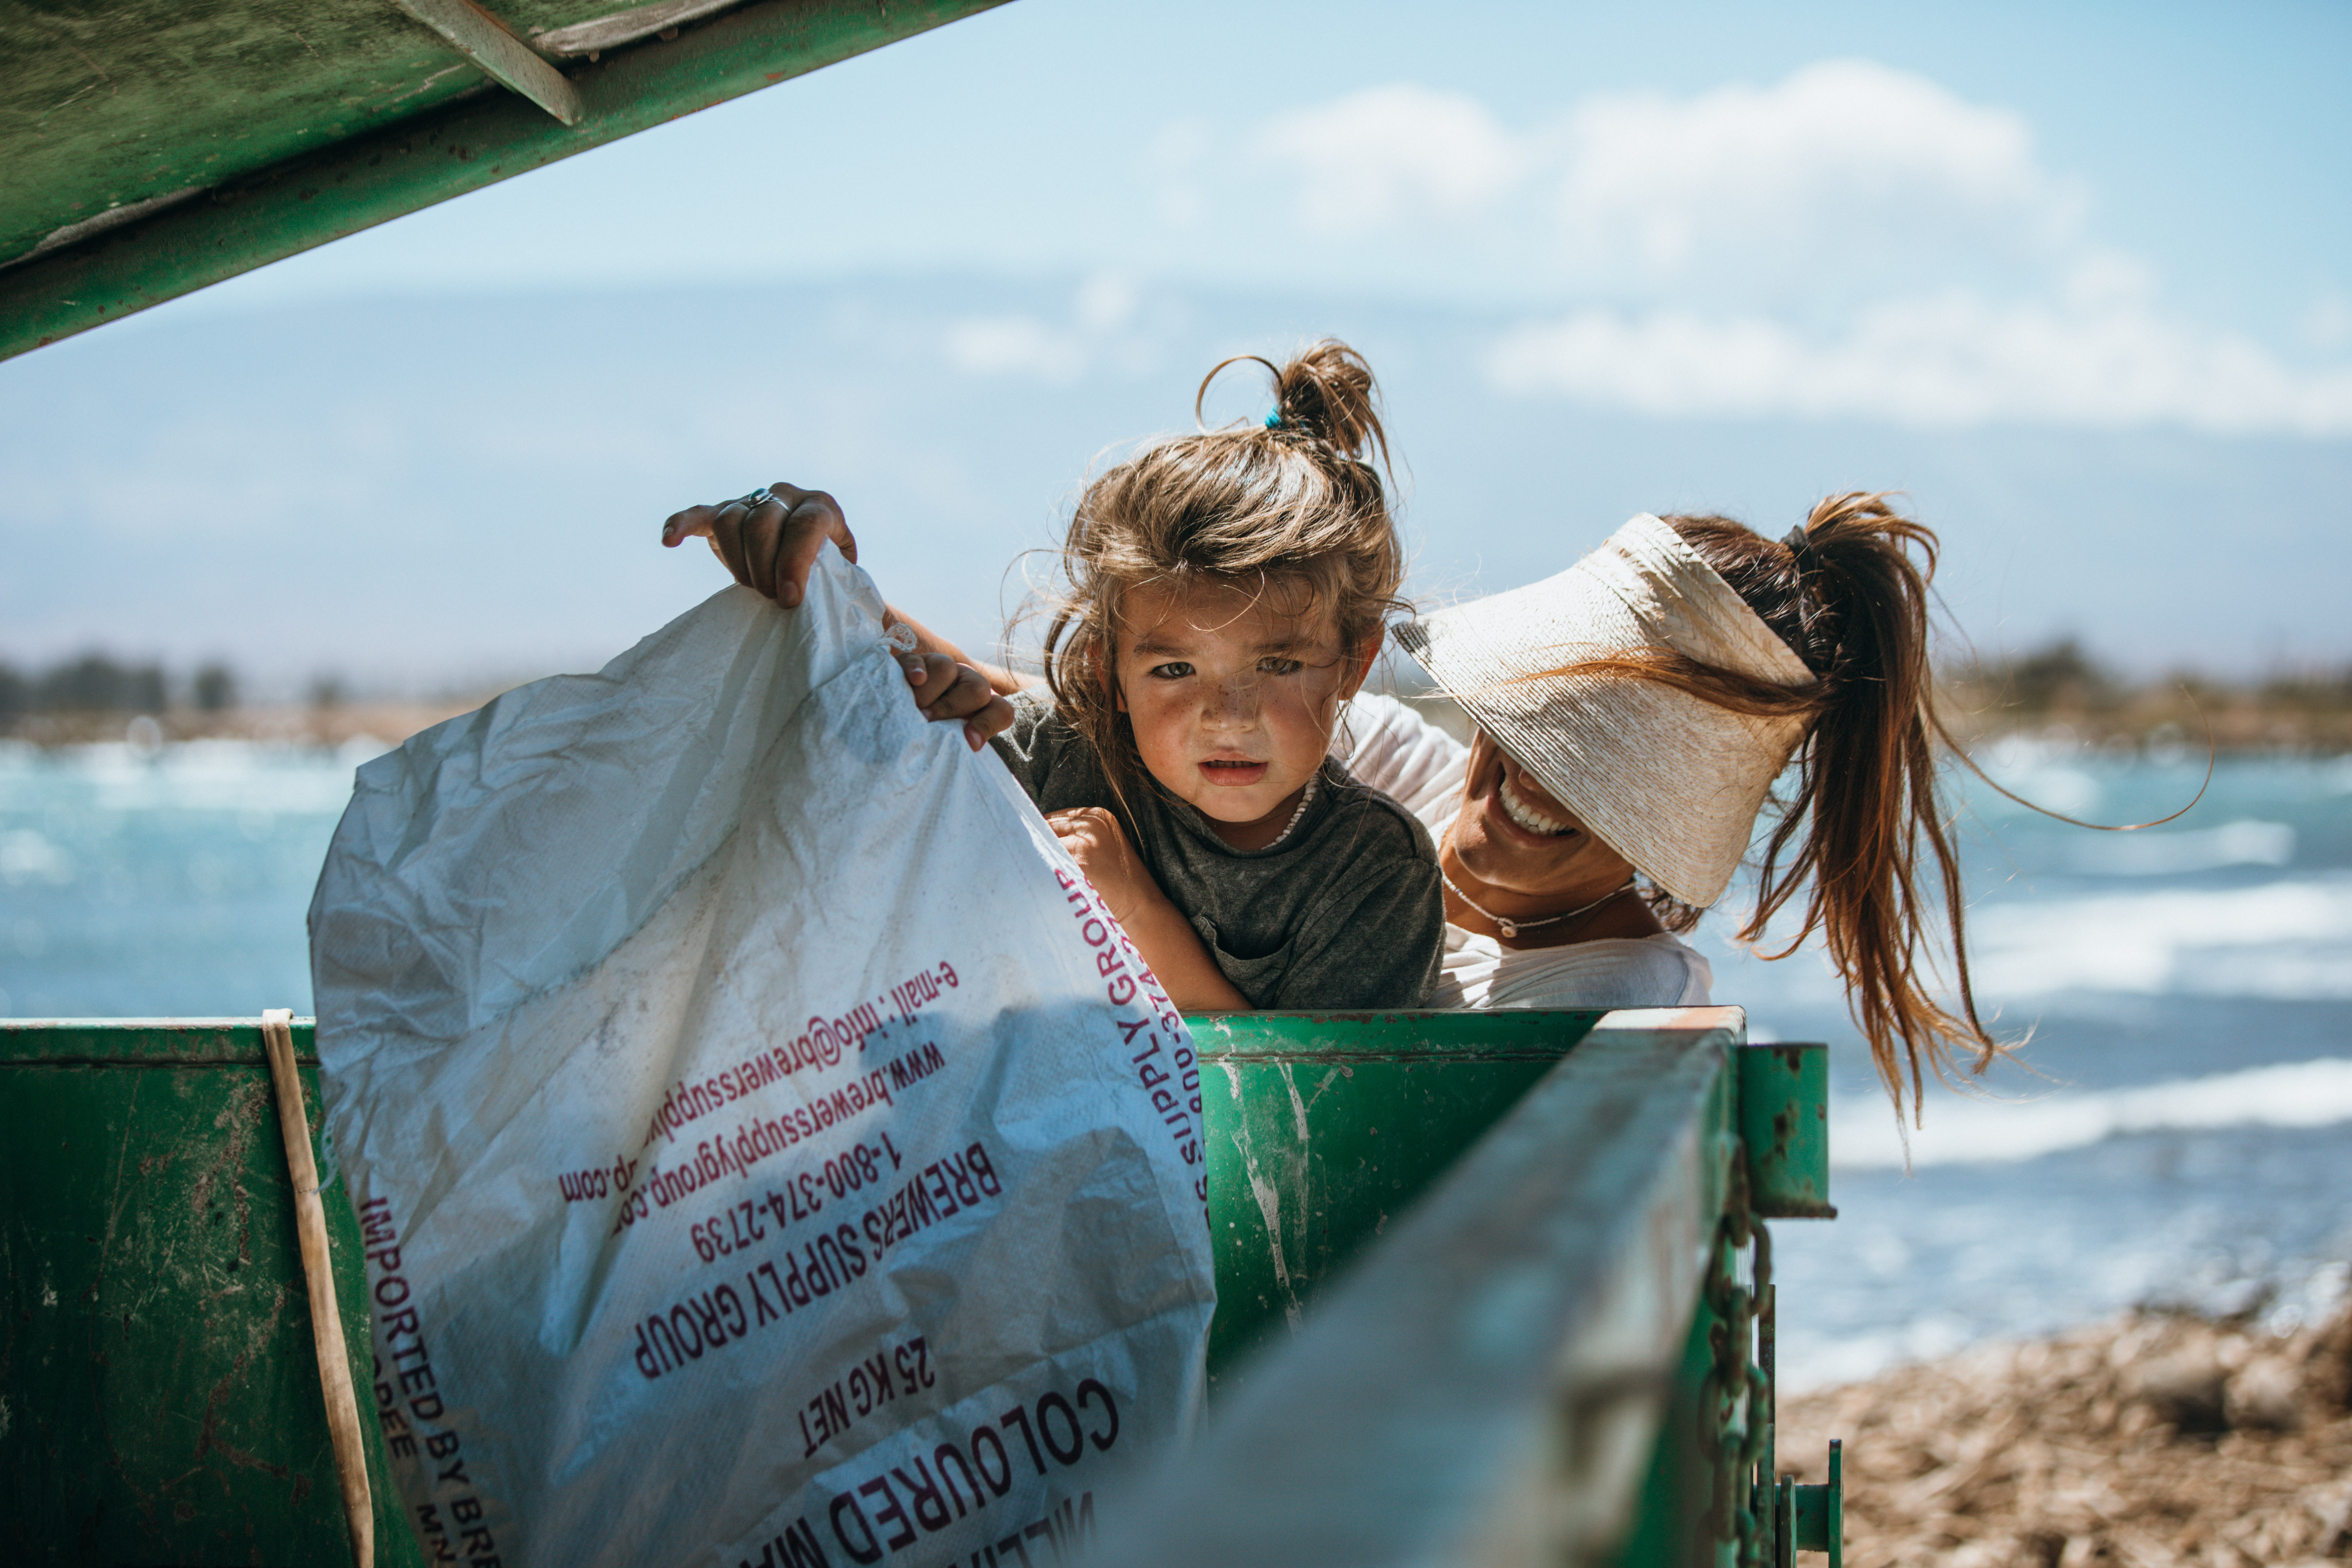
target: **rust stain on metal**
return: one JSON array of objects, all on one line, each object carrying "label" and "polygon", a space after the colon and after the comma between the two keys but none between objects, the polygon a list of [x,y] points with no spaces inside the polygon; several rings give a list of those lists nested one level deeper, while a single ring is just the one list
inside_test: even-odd
[{"label": "rust stain on metal", "polygon": [[[191,1209],[199,1221],[219,1205],[211,1199],[216,1179],[226,1171],[228,1189],[233,1197],[238,1249],[227,1267],[232,1273],[252,1261],[252,1221],[250,1194],[239,1176],[253,1140],[269,1109],[270,1090],[267,1081],[259,1079],[227,1102],[212,1122],[224,1135],[210,1163],[199,1172],[191,1192]],[[221,1294],[237,1289],[233,1283],[224,1286]]]},{"label": "rust stain on metal", "polygon": [[198,1460],[215,1452],[238,1467],[268,1473],[280,1481],[290,1478],[289,1467],[249,1454],[223,1437],[218,1429],[222,1405],[241,1384],[257,1358],[274,1355],[290,1291],[282,1281],[271,1294],[266,1317],[244,1316],[238,1321],[246,1331],[246,1343],[238,1349],[230,1367],[212,1389],[194,1449]]}]

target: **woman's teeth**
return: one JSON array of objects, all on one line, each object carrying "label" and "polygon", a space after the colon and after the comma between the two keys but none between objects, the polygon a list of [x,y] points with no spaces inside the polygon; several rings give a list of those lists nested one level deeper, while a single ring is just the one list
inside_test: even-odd
[{"label": "woman's teeth", "polygon": [[1507,776],[1501,783],[1499,795],[1506,814],[1514,824],[1529,832],[1548,836],[1559,836],[1571,831],[1572,824],[1550,816],[1534,808],[1515,789]]}]

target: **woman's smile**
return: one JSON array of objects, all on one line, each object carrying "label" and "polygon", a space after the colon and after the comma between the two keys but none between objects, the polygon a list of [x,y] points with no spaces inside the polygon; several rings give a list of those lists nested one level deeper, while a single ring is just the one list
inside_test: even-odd
[{"label": "woman's smile", "polygon": [[1544,947],[1593,936],[1643,937],[1662,930],[1644,903],[1612,897],[1630,888],[1634,868],[1581,822],[1483,732],[1474,732],[1466,770],[1467,794],[1440,844],[1441,866],[1446,869],[1449,920],[1475,931],[1516,921],[1521,930],[1501,939],[1514,947]]},{"label": "woman's smile", "polygon": [[1531,834],[1542,837],[1558,837],[1573,831],[1573,824],[1555,817],[1538,808],[1522,795],[1507,773],[1500,784],[1498,795],[1503,809],[1509,821]]},{"label": "woman's smile", "polygon": [[1521,854],[1541,855],[1543,864],[1555,864],[1559,855],[1578,855],[1588,837],[1568,812],[1506,755],[1496,752],[1491,785],[1474,792],[1486,837]]}]

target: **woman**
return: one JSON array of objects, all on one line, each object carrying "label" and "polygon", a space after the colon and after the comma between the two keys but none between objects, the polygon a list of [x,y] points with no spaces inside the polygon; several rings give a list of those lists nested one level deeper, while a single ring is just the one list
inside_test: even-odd
[{"label": "woman", "polygon": [[[1399,637],[1476,726],[1465,747],[1390,699],[1357,699],[1337,741],[1350,773],[1417,813],[1438,840],[1448,928],[1438,1005],[1570,1007],[1691,1005],[1707,1000],[1706,960],[1677,940],[1726,889],[1775,782],[1793,758],[1793,786],[1764,846],[1756,905],[1738,934],[1751,942],[1780,909],[1799,900],[1803,920],[1781,955],[1819,931],[1898,1110],[1906,1080],[1916,1107],[1926,1067],[1944,1076],[1960,1050],[1979,1072],[1999,1051],[1977,1016],[1969,988],[1957,859],[1935,795],[1936,746],[1947,738],[1934,711],[1926,630],[1935,535],[1875,496],[1854,493],[1824,500],[1800,528],[1776,542],[1721,517],[1637,518],[1559,577],[1425,616]],[[819,542],[830,536],[854,559],[855,542],[830,497],[779,486],[740,502],[690,509],[669,519],[664,542],[706,535],[740,581],[793,605]],[[919,626],[908,675],[932,717],[962,720],[974,746],[1009,722],[1013,676],[978,666]],[[1099,885],[1130,875],[1118,843],[1073,845]],[[1939,922],[1948,933],[1957,1012],[1928,992]]]}]

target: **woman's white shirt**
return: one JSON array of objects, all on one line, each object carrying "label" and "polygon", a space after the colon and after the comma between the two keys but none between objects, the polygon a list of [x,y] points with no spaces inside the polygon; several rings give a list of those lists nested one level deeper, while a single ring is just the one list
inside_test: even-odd
[{"label": "woman's white shirt", "polygon": [[[1709,1002],[1712,971],[1705,957],[1667,932],[1640,939],[1604,939],[1547,949],[1505,950],[1496,941],[1447,924],[1440,983],[1425,1005],[1437,1008],[1569,1008],[1703,1005]],[[1334,752],[1355,778],[1407,806],[1440,842],[1458,812],[1469,749],[1391,697],[1359,696],[1345,708]]]}]

